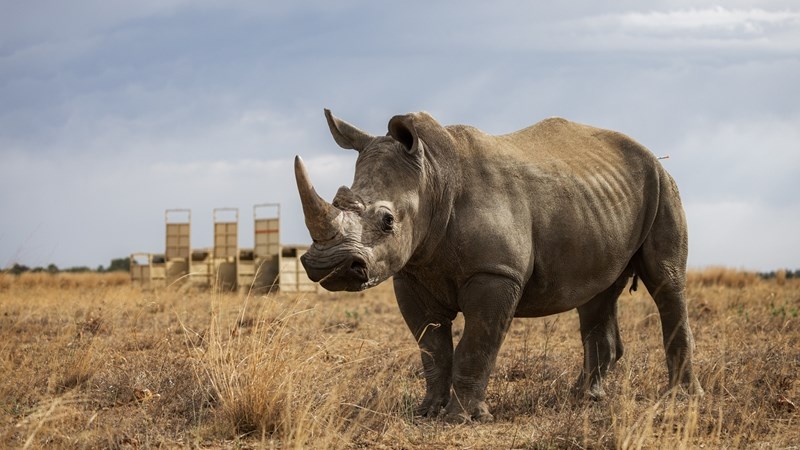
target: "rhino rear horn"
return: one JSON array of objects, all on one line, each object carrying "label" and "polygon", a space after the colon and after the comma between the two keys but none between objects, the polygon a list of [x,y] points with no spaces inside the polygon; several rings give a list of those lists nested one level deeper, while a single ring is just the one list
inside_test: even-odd
[{"label": "rhino rear horn", "polygon": [[329,109],[324,110],[330,131],[334,139],[339,146],[345,149],[354,149],[360,152],[365,148],[374,137],[350,124],[334,116]]},{"label": "rhino rear horn", "polygon": [[317,242],[324,242],[333,239],[338,233],[337,218],[342,212],[320,197],[316,192],[312,184],[302,159],[298,156],[295,157],[295,175],[298,189],[300,196],[307,227],[313,240]]},{"label": "rhino rear horn", "polygon": [[346,186],[341,186],[338,190],[334,198],[333,203],[335,207],[343,210],[358,211],[364,212],[365,208],[363,200],[350,189]]}]

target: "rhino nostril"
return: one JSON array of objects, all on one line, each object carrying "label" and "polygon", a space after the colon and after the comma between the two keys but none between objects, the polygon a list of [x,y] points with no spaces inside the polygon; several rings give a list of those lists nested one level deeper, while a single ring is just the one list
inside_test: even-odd
[{"label": "rhino nostril", "polygon": [[350,266],[350,270],[355,273],[361,278],[366,279],[367,277],[367,269],[365,261],[359,258],[354,258]]}]

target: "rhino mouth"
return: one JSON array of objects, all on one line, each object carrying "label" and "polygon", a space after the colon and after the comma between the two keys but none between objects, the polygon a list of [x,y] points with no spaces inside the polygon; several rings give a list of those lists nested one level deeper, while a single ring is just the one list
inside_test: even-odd
[{"label": "rhino mouth", "polygon": [[317,282],[324,288],[330,291],[361,291],[371,286],[368,267],[365,259],[357,255],[349,255],[333,264],[327,264],[316,259],[313,254],[307,253],[300,257],[307,274],[312,281]]}]

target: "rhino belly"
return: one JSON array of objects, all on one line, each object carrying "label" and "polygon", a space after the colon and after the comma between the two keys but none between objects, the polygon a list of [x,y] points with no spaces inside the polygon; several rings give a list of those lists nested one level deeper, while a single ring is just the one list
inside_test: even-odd
[{"label": "rhino belly", "polygon": [[605,290],[615,282],[618,277],[609,273],[607,276],[592,280],[584,280],[580,282],[568,283],[551,282],[546,285],[539,283],[535,280],[531,280],[526,286],[516,309],[515,317],[541,317],[560,313],[574,309],[584,304]]}]

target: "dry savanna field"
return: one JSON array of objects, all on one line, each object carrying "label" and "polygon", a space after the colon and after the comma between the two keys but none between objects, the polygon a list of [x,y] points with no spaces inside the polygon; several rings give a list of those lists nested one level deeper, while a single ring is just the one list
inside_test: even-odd
[{"label": "dry savanna field", "polygon": [[707,395],[700,399],[664,394],[667,378],[658,317],[654,304],[644,288],[620,299],[620,323],[626,353],[605,383],[608,398],[597,402],[571,396],[570,390],[583,360],[576,312],[543,318],[515,320],[504,344],[488,388],[488,402],[496,420],[488,424],[449,425],[439,420],[415,418],[412,411],[425,392],[418,350],[397,309],[389,282],[359,294],[284,295],[255,296],[177,289],[142,291],[129,285],[127,274],[0,274],[0,448],[533,448],[800,448],[800,279],[763,280],[751,274],[723,269],[691,272],[688,293],[691,320],[696,340],[696,370]]}]

